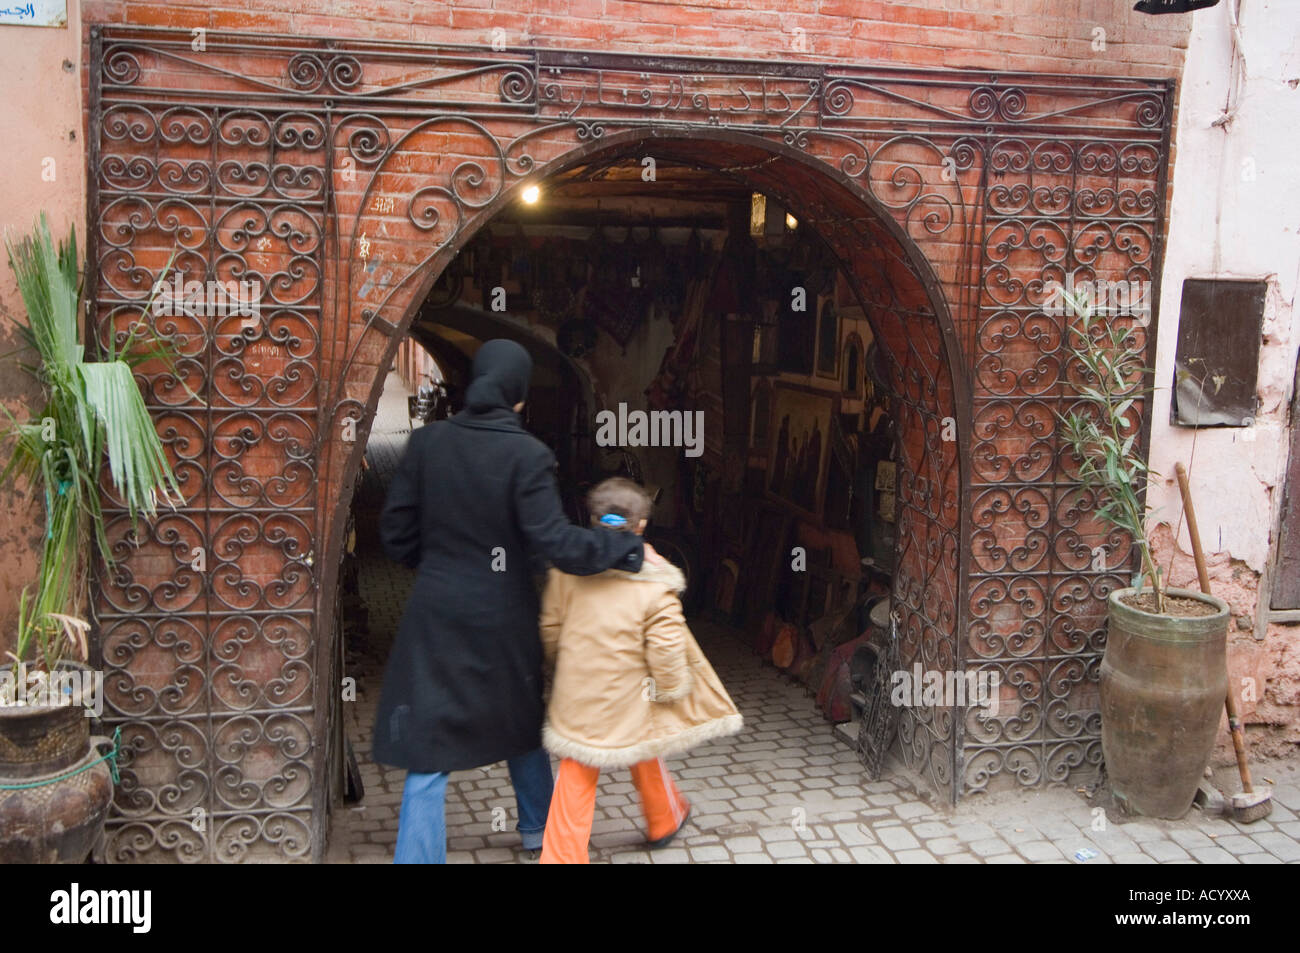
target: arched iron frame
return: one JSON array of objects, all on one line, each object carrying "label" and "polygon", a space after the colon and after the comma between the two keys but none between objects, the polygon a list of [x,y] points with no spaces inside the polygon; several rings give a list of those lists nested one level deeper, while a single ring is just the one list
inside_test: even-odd
[{"label": "arched iron frame", "polygon": [[[1099,278],[1159,278],[1174,84],[1165,80],[437,45],[208,32],[199,51],[189,31],[92,25],[89,29],[90,340],[119,332],[161,272],[163,251],[178,250],[177,270],[207,279],[264,278],[269,313],[251,323],[182,313],[158,324],[182,348],[177,370],[140,379],[193,506],[136,532],[105,502],[123,563],[99,586],[97,644],[110,684],[109,719],[124,726],[126,773],[110,828],[109,861],[170,855],[181,860],[318,857],[323,847],[329,714],[336,702],[327,620],[344,506],[317,488],[345,485],[360,459],[334,432],[350,420],[359,443],[378,395],[377,376],[443,266],[522,183],[601,153],[648,141],[726,143],[756,160],[743,171],[807,219],[858,237],[838,247],[899,247],[873,266],[883,278],[918,282],[927,300],[895,303],[901,319],[933,322],[932,352],[947,368],[959,448],[952,665],[996,667],[1016,689],[1020,714],[992,728],[963,711],[947,716],[944,755],[926,766],[950,799],[1005,775],[1030,786],[1060,780],[1100,759],[1097,727],[1085,697],[1102,645],[1093,610],[1129,562],[1125,540],[1101,537],[1110,569],[1075,565],[1097,543],[1048,414],[1069,406],[1072,369],[1041,299],[1046,285],[1079,268]],[[479,148],[436,181],[413,182],[400,209],[366,208],[390,158],[451,122]],[[382,281],[368,252],[374,222],[400,231]],[[998,630],[989,610],[1010,603],[1037,629]],[[762,179],[766,163],[816,170],[802,185]],[[844,215],[826,203],[835,187],[854,195],[864,215]],[[188,568],[193,543],[214,560],[206,575]],[[461,147],[456,135],[439,130],[448,155]],[[403,260],[401,251],[423,243],[429,254]],[[809,181],[832,182],[809,200]],[[942,244],[958,254],[928,257]],[[1023,537],[1003,531],[1019,519]],[[196,833],[195,810],[210,824]]]}]

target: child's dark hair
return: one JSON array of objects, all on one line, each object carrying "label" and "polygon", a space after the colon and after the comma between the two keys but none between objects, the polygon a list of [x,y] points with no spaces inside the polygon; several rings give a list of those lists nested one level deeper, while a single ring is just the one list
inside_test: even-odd
[{"label": "child's dark hair", "polygon": [[[645,489],[630,479],[619,477],[612,477],[597,484],[589,493],[587,500],[592,525],[603,525],[613,529],[636,533],[642,520],[648,520],[652,507],[652,499]],[[626,522],[620,525],[618,521],[620,518]],[[609,516],[613,519],[601,519]]]}]

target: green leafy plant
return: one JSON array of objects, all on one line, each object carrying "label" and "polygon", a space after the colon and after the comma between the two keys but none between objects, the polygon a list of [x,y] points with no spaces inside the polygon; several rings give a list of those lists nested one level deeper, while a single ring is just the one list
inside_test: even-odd
[{"label": "green leafy plant", "polygon": [[1141,424],[1137,417],[1138,402],[1151,391],[1144,385],[1150,371],[1137,344],[1131,323],[1096,315],[1089,303],[1066,293],[1067,315],[1073,314],[1077,320],[1066,322],[1067,350],[1085,372],[1083,381],[1074,385],[1080,398],[1079,409],[1061,417],[1061,436],[1079,463],[1078,476],[1085,494],[1092,494],[1097,502],[1096,515],[1105,522],[1125,532],[1139,549],[1141,566],[1134,585],[1141,591],[1144,577],[1150,580],[1158,613],[1164,613],[1166,585],[1153,557],[1142,493],[1152,473],[1135,448]]},{"label": "green leafy plant", "polygon": [[15,240],[7,234],[5,245],[26,312],[26,323],[18,321],[21,338],[40,360],[34,365],[20,365],[40,382],[47,402],[39,415],[22,423],[8,413],[13,452],[0,475],[0,484],[23,481],[44,503],[45,530],[35,594],[30,599],[25,588],[21,598],[15,658],[52,669],[68,652],[86,658],[85,623],[75,617],[85,599],[88,565],[80,550],[89,534],[106,566],[114,565],[101,510],[101,476],[106,458],[109,482],[133,519],[155,516],[159,502],[181,497],[179,488],[132,372],[139,365],[155,358],[172,367],[170,351],[144,320],[149,305],[119,340],[110,335],[101,361],[89,361],[77,335],[81,300],[75,232],[56,249],[44,214],[32,234]]}]

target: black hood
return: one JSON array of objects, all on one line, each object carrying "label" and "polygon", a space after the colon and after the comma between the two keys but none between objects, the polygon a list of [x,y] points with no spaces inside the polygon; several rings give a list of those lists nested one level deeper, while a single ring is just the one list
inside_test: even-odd
[{"label": "black hood", "polygon": [[531,378],[532,360],[526,349],[517,343],[506,339],[494,339],[486,342],[479,348],[473,359],[471,383],[466,393],[466,407],[470,412],[478,414],[502,408],[511,409],[527,397]]}]

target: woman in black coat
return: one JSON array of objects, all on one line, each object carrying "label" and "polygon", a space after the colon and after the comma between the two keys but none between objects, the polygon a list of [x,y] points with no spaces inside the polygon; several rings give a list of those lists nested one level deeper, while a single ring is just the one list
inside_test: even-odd
[{"label": "woman in black coat", "polygon": [[373,751],[376,762],[407,769],[395,862],[445,862],[445,791],[447,773],[508,760],[520,812],[519,827],[527,849],[539,848],[551,791],[550,763],[539,742],[543,717],[539,601],[533,578],[533,559],[540,556],[568,574],[589,575],[614,567],[639,571],[645,553],[636,535],[570,525],[560,503],[552,451],[522,428],[518,413],[528,392],[532,363],[526,350],[511,340],[486,341],[476,353],[464,411],[414,430],[388,492],[379,528],[388,556],[418,570],[386,671],[375,726]]}]

